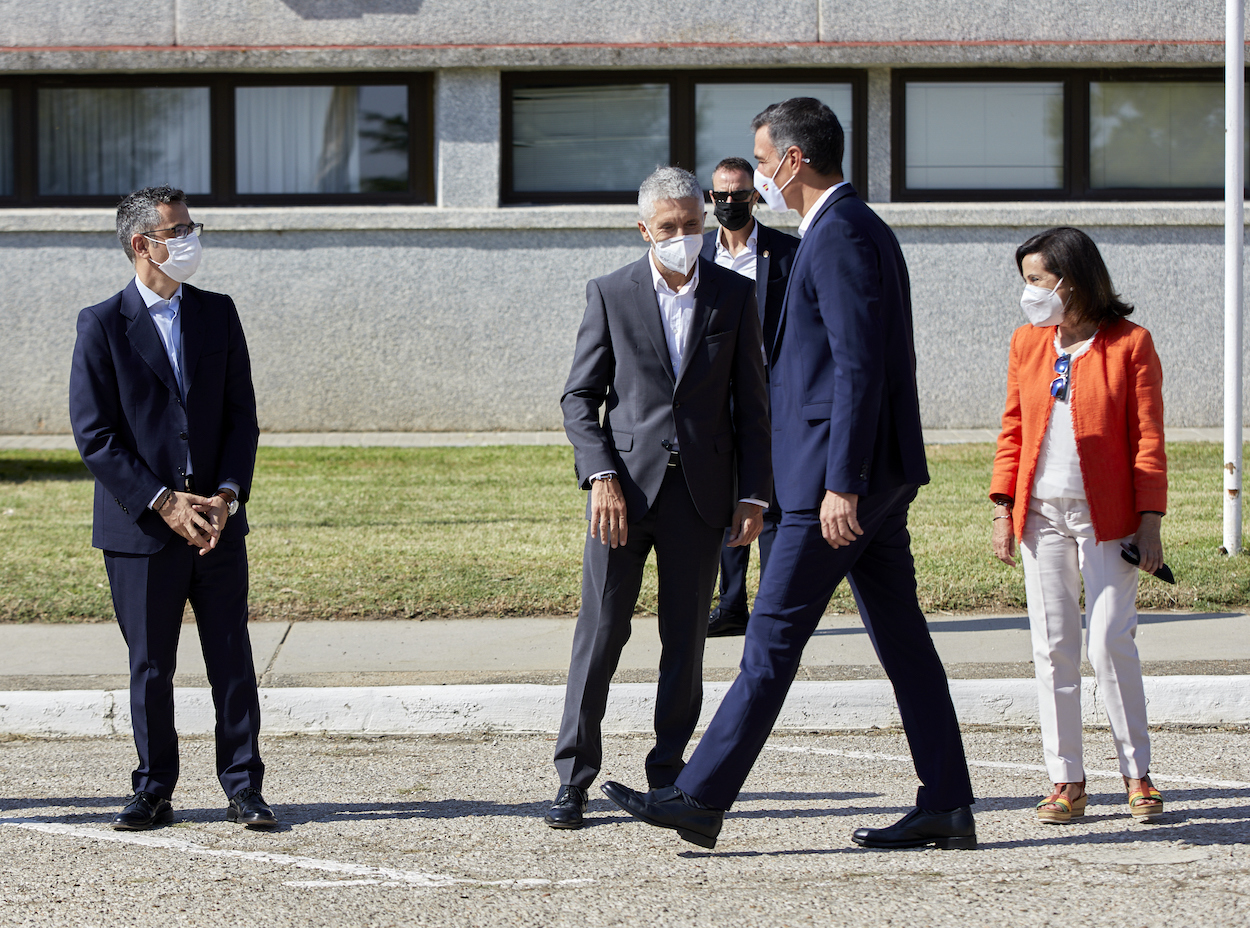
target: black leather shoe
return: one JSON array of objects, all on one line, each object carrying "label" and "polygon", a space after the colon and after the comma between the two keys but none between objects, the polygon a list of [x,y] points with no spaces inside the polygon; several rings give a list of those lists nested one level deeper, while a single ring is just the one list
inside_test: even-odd
[{"label": "black leather shoe", "polygon": [[744,636],[748,625],[749,613],[723,610],[718,607],[710,614],[707,638],[721,637]]},{"label": "black leather shoe", "polygon": [[714,848],[723,823],[724,811],[698,806],[694,800],[675,786],[666,787],[643,794],[615,782],[609,780],[600,787],[607,797],[626,812],[651,825],[675,830],[682,839],[708,849]]},{"label": "black leather shoe", "polygon": [[230,798],[227,810],[227,820],[250,827],[269,828],[277,826],[278,822],[272,810],[265,801],[259,788],[249,787],[241,790]]},{"label": "black leather shoe", "polygon": [[893,825],[878,829],[861,828],[854,831],[851,839],[861,847],[886,849],[919,847],[932,845],[940,849],[975,849],[977,845],[974,820],[969,806],[965,806],[948,812],[928,812],[917,807]]},{"label": "black leather shoe", "polygon": [[167,824],[173,821],[173,810],[170,802],[152,793],[144,791],[136,791],[131,799],[119,814],[112,820],[112,827],[116,830],[144,830],[160,824]]},{"label": "black leather shoe", "polygon": [[545,815],[545,821],[551,828],[568,829],[582,828],[588,800],[587,791],[579,787],[564,784],[559,790],[555,802]]}]

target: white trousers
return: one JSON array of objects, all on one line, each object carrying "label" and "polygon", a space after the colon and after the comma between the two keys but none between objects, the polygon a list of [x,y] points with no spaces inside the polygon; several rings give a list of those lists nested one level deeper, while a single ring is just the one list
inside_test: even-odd
[{"label": "white trousers", "polygon": [[1079,499],[1032,500],[1022,536],[1021,549],[1039,700],[1039,712],[1047,772],[1054,784],[1085,780],[1082,749],[1081,678],[1081,581],[1083,577],[1087,618],[1086,647],[1099,691],[1105,704],[1123,775],[1138,779],[1146,774],[1150,760],[1150,745],[1140,659],[1135,645],[1138,569],[1122,559],[1119,539],[1097,544],[1087,502]]}]

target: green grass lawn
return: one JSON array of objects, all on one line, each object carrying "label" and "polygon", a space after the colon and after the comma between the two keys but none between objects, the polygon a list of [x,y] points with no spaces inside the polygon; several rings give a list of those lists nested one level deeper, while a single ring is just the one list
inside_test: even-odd
[{"label": "green grass lawn", "polygon": [[[250,511],[251,608],[259,618],[330,618],[555,614],[575,612],[579,600],[584,496],[574,485],[571,448],[558,447],[408,449],[261,449]],[[90,547],[92,480],[74,452],[0,451],[0,622],[112,620],[102,556]],[[930,446],[931,484],[922,489],[911,518],[922,606],[928,611],[1021,610],[1024,602],[1021,574],[998,563],[989,553],[990,509],[986,496],[993,450],[989,445]],[[1170,512],[1164,523],[1165,553],[1180,582],[1176,588],[1143,577],[1140,606],[1209,609],[1246,606],[1250,599],[1250,562],[1218,555],[1221,533],[1221,447],[1209,444],[1170,444]],[[651,567],[638,609],[655,611],[655,575]],[[842,588],[831,605],[833,611],[853,611],[850,593]]]}]

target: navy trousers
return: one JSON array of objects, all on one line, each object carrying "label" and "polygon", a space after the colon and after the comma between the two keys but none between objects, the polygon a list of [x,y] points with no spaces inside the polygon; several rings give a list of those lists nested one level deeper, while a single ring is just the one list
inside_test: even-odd
[{"label": "navy trousers", "polygon": [[944,671],[918,604],[906,515],[918,487],[911,485],[859,499],[858,519],[865,533],[851,545],[834,549],[822,538],[818,510],[784,513],[746,632],[741,670],[675,785],[712,808],[727,809],[732,805],[772,730],[797,670],[802,652],[838,584],[847,577],[884,669],[893,686],[919,780],[917,805],[929,811],[946,811],[974,802],[960,733]]},{"label": "navy trousers", "polygon": [[129,650],[131,714],[139,765],[132,774],[132,787],[170,799],[179,776],[178,744],[174,716],[174,676],[179,635],[186,603],[190,600],[195,616],[216,714],[216,771],[227,797],[246,787],[262,788],[264,768],[258,745],[260,721],[258,694],[247,622],[248,569],[244,539],[225,541],[204,557],[180,537],[152,556],[104,553],[116,615]]},{"label": "navy trousers", "polygon": [[646,759],[646,776],[651,787],[671,785],[684,764],[683,755],[699,719],[702,703],[702,663],[722,529],[707,525],[695,509],[681,467],[670,467],[654,504],[642,518],[628,525],[628,544],[612,549],[587,533],[583,565],[582,601],[575,630],[565,701],[554,761],[562,784],[589,788],[602,766],[601,724],[606,708],[610,683],[631,632],[631,623],[649,553],[655,548],[658,579],[658,628],[662,646],[654,722],[657,742]]},{"label": "navy trousers", "polygon": [[[724,534],[720,557],[720,572],[718,610],[728,613],[745,613],[749,611],[747,601],[747,577],[751,546],[728,546],[732,533],[732,526]],[[771,507],[764,512],[762,529],[758,539],[761,576],[767,565],[780,518],[780,511]]]}]

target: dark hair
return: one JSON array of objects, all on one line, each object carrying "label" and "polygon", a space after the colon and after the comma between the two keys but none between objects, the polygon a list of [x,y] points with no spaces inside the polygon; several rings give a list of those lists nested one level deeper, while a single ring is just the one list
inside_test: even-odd
[{"label": "dark hair", "polygon": [[743,172],[749,177],[753,178],[754,174],[754,168],[751,163],[745,159],[740,157],[733,156],[722,159],[715,167],[712,173],[714,178],[715,174],[722,171],[739,172]]},{"label": "dark hair", "polygon": [[770,138],[778,154],[783,155],[792,147],[798,147],[814,171],[819,175],[841,174],[845,141],[844,132],[836,116],[830,108],[819,100],[809,97],[795,97],[769,106],[752,120],[753,132],[767,126]]},{"label": "dark hair", "polygon": [[131,237],[137,232],[149,231],[158,227],[162,220],[157,208],[158,204],[186,203],[186,196],[182,190],[165,185],[164,186],[143,188],[126,195],[118,204],[116,218],[117,235],[129,260],[133,263],[135,255],[131,245]]},{"label": "dark hair", "polygon": [[1016,249],[1016,261],[1018,269],[1023,277],[1022,262],[1030,254],[1039,254],[1047,271],[1066,282],[1071,292],[1067,311],[1078,322],[1093,322],[1099,325],[1130,315],[1135,307],[1124,302],[1114,290],[1107,268],[1095,243],[1083,232],[1073,227],[1056,227],[1032,237]]}]

